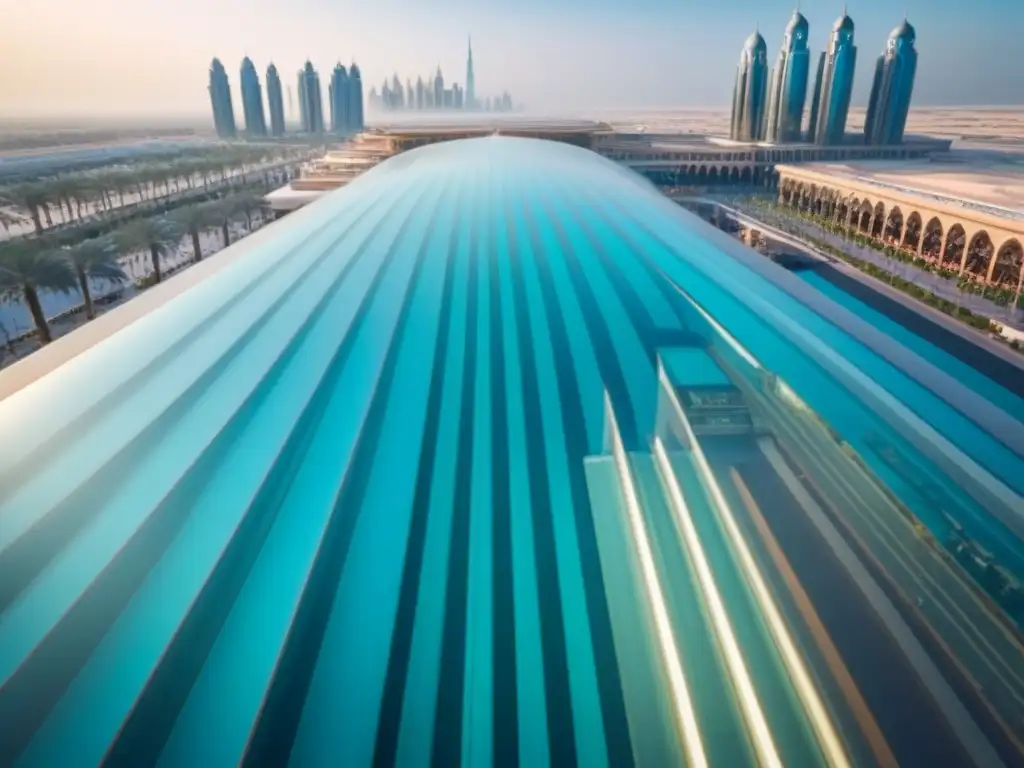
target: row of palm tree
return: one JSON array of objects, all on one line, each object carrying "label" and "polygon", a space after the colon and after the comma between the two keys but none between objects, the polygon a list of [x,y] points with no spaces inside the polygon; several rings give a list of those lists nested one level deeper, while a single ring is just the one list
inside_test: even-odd
[{"label": "row of palm tree", "polygon": [[[112,166],[88,172],[64,174],[16,184],[0,189],[0,226],[10,234],[12,226],[31,220],[36,236],[56,226],[95,217],[102,218],[134,205],[227,183],[230,178],[241,176],[243,183],[254,168],[301,157],[308,148],[270,145],[220,147],[200,156],[188,156],[158,163],[148,162],[124,166]],[[59,212],[60,222],[55,223],[55,215]]]},{"label": "row of palm tree", "polygon": [[164,275],[163,262],[176,251],[184,236],[189,236],[193,245],[192,263],[203,259],[202,233],[216,228],[220,229],[224,247],[230,243],[230,222],[243,215],[251,230],[254,215],[262,217],[262,198],[258,193],[244,192],[239,194],[177,209],[168,215],[136,220],[109,235],[85,240],[71,247],[55,247],[45,240],[15,240],[0,245],[0,300],[24,301],[43,344],[49,343],[53,336],[39,296],[46,292],[72,293],[76,290],[81,293],[86,320],[96,317],[91,285],[96,281],[115,285],[129,282],[123,260],[141,251],[149,256],[151,271],[141,287],[161,282]]}]

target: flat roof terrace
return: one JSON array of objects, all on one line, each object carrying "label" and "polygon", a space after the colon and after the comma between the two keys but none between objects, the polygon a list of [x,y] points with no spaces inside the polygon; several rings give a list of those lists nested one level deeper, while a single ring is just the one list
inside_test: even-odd
[{"label": "flat roof terrace", "polygon": [[973,159],[954,152],[949,158],[935,158],[929,161],[882,161],[808,164],[799,166],[799,172],[826,178],[832,183],[859,187],[866,192],[883,190],[917,198],[926,203],[956,210],[969,209],[1005,219],[1024,221],[1024,164],[1019,164],[1020,156],[1010,155],[1003,159],[994,157],[989,153]]}]

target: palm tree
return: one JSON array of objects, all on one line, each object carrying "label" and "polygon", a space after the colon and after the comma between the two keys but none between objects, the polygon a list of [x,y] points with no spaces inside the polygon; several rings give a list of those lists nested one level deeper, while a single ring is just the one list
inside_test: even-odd
[{"label": "palm tree", "polygon": [[224,249],[230,245],[230,222],[236,214],[237,210],[232,202],[228,199],[215,201],[215,211],[220,224],[223,244]]},{"label": "palm tree", "polygon": [[154,282],[159,283],[162,279],[160,259],[173,251],[181,239],[181,230],[174,221],[164,216],[137,219],[122,229],[117,233],[117,241],[123,253],[130,253],[141,248],[148,248],[151,260]]},{"label": "palm tree", "polygon": [[248,229],[252,231],[252,214],[262,210],[263,202],[263,195],[255,191],[248,191],[239,193],[227,199],[234,211],[243,214],[246,219]]},{"label": "palm tree", "polygon": [[6,209],[0,208],[0,224],[6,233],[10,235],[10,229],[12,225],[19,225],[24,221],[24,217],[20,213]]},{"label": "palm tree", "polygon": [[193,246],[193,264],[202,260],[201,232],[221,223],[220,200],[212,202],[195,204],[177,209],[170,214],[170,218],[176,222],[190,234]]},{"label": "palm tree", "polygon": [[[84,190],[79,179],[72,175],[60,175],[53,179],[49,184],[50,193],[62,216],[64,222],[74,221],[76,210],[80,211],[80,198]],[[79,204],[73,207],[74,202]]]},{"label": "palm tree", "polygon": [[0,192],[0,197],[5,202],[19,209],[27,211],[34,225],[36,234],[42,234],[43,226],[40,217],[40,211],[45,209],[48,201],[46,187],[40,182],[26,182],[9,187]]},{"label": "palm tree", "polygon": [[23,299],[30,312],[42,343],[46,344],[52,341],[52,335],[40,301],[40,291],[58,291],[69,294],[75,287],[75,275],[67,260],[57,257],[53,252],[28,242],[19,241],[0,246],[0,298],[11,300]]},{"label": "palm tree", "polygon": [[94,318],[95,314],[89,283],[91,279],[105,280],[116,283],[122,283],[128,279],[118,260],[118,248],[111,238],[103,237],[86,240],[70,248],[62,250],[60,253],[66,257],[74,272],[84,301],[86,317],[90,320]]}]

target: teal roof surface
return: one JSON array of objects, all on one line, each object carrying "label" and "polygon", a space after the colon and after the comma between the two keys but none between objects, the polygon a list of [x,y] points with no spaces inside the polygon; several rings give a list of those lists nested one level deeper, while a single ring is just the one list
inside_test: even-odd
[{"label": "teal roof surface", "polygon": [[[752,764],[774,754],[787,766],[824,762],[827,729],[789,675],[738,558],[701,463],[671,469],[650,451],[673,401],[660,384],[661,350],[682,378],[694,347],[705,349],[749,397],[783,390],[865,457],[882,442],[904,459],[871,464],[890,492],[926,515],[920,477],[1002,562],[1017,568],[1023,471],[1019,423],[779,268],[670,202],[642,178],[585,149],[537,140],[492,137],[437,144],[400,155],[213,258],[203,280],[145,310],[148,293],[96,321],[142,315],[0,401],[0,764],[217,766],[238,764],[381,765],[671,765],[704,753],[715,766]],[[648,528],[657,566],[645,572],[644,523],[630,516],[629,465],[651,516],[675,503],[658,489],[677,475],[727,603],[747,666],[738,668],[717,639],[730,629],[703,606],[707,585],[686,562],[700,542],[679,543],[672,517]],[[683,676],[675,675],[664,623],[654,622],[651,572],[662,576],[679,640]],[[764,707],[736,697],[736,676],[748,672]],[[679,692],[684,677],[697,713],[691,730]],[[155,291],[187,284],[189,270]]]},{"label": "teal roof surface", "polygon": [[680,387],[719,387],[732,386],[732,382],[721,369],[706,350],[700,348],[684,347],[673,347],[659,350],[659,358],[673,384]]}]

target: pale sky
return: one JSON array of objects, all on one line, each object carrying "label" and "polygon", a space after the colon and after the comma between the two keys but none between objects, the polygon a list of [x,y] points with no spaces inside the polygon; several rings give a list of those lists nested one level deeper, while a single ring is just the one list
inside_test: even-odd
[{"label": "pale sky", "polygon": [[[239,117],[238,70],[243,55],[252,57],[263,80],[268,62],[276,63],[286,86],[308,56],[325,79],[336,61],[360,63],[366,90],[397,71],[403,82],[441,66],[448,81],[464,83],[466,34],[473,34],[478,94],[487,95],[507,90],[533,111],[556,114],[561,110],[626,108],[717,107],[729,104],[735,64],[745,37],[759,24],[774,60],[793,0],[371,0],[22,0],[0,0],[0,118],[28,116],[202,116],[208,113],[207,72],[211,58],[218,55],[227,67]],[[1024,26],[1024,2],[1019,0],[905,0],[910,19],[918,31],[919,68],[915,105],[980,104],[1024,105],[1024,85],[1016,55],[1019,32]],[[865,102],[874,59],[881,51],[888,33],[901,20],[903,4],[882,0],[849,1],[859,52],[854,102]],[[804,0],[800,9],[809,19],[812,68],[843,3]]]}]

